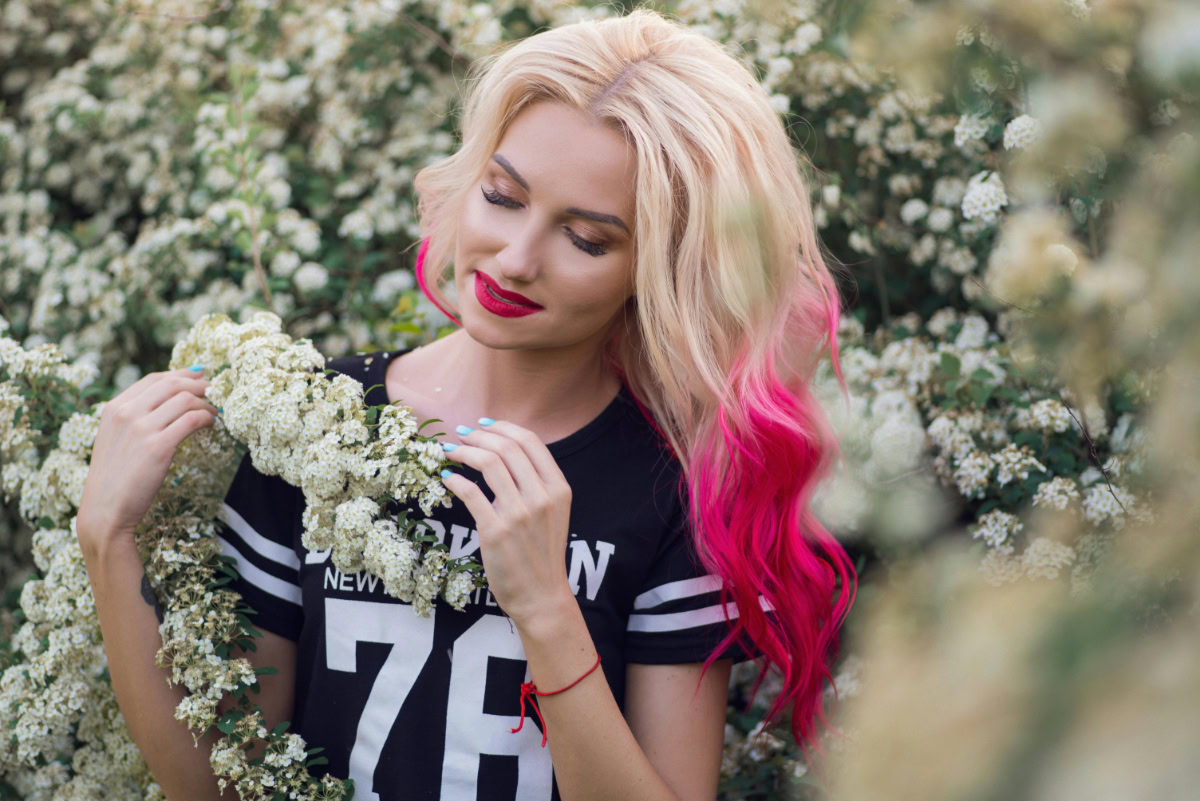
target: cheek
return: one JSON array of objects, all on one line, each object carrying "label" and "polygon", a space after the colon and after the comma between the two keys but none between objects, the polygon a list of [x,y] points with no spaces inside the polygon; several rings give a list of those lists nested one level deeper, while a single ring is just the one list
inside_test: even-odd
[{"label": "cheek", "polygon": [[479,239],[486,229],[486,211],[479,207],[485,203],[480,199],[473,198],[467,200],[463,205],[459,217],[459,225],[460,237],[467,246]]},{"label": "cheek", "polygon": [[581,314],[604,316],[610,315],[615,307],[619,307],[625,302],[627,288],[624,274],[615,270],[611,272],[596,271],[586,277],[574,278],[562,283],[562,293],[564,297],[563,308],[573,308]]}]

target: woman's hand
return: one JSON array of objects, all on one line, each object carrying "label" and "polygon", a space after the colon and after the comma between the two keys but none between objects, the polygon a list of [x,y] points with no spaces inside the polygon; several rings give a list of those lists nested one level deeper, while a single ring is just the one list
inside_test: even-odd
[{"label": "woman's hand", "polygon": [[76,524],[81,543],[88,538],[132,533],[145,515],[162,484],[179,444],[194,431],[214,424],[217,409],[203,398],[209,382],[201,377],[202,371],[180,370],[147,374],[105,405],[93,449]]},{"label": "woman's hand", "polygon": [[448,450],[446,455],[480,471],[496,499],[491,504],[477,484],[456,472],[444,478],[445,486],[463,501],[474,518],[489,589],[500,606],[520,628],[530,624],[541,614],[554,614],[564,598],[573,598],[565,565],[572,491],[550,452],[535,434],[515,424],[503,421],[489,422],[484,429],[469,430],[461,425],[457,432],[464,443]]}]

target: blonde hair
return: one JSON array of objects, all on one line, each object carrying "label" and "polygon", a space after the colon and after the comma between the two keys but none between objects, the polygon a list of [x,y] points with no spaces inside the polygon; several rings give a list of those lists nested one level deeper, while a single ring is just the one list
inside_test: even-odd
[{"label": "blonde hair", "polygon": [[837,442],[807,385],[827,345],[844,390],[835,341],[841,301],[818,240],[804,175],[810,166],[797,152],[752,72],[718,43],[649,8],[638,8],[623,16],[569,24],[512,43],[472,65],[462,119],[462,146],[456,153],[419,171],[414,179],[424,240],[417,272],[423,291],[444,310],[454,307],[440,290],[453,259],[459,211],[513,119],[527,105],[544,99],[563,103],[622,133],[636,155],[634,244],[635,290],[606,343],[603,357],[627,385],[682,466],[680,482],[699,561],[723,580],[721,601],[732,595],[741,611],[730,634],[705,662],[706,667],[743,632],[765,654],[755,693],[771,662],[781,667],[785,687],[767,718],[793,703],[793,730],[802,746],[812,733],[828,665],[837,649],[837,633],[853,599],[856,577],[846,553],[807,509],[811,494],[838,454]]}]

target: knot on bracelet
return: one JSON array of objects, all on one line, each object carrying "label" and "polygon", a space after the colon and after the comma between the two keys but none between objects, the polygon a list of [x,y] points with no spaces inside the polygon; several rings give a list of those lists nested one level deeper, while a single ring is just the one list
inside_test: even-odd
[{"label": "knot on bracelet", "polygon": [[537,695],[546,696],[560,693],[572,687],[592,672],[599,666],[601,658],[598,652],[596,663],[587,671],[572,683],[556,691],[542,692],[537,690],[536,685],[532,682],[522,683],[520,697],[520,718],[518,727],[509,730],[513,733],[519,732],[523,726],[525,714],[525,702],[528,697],[539,719],[543,733],[541,746],[545,748],[547,741],[547,727],[535,699],[530,696]]}]

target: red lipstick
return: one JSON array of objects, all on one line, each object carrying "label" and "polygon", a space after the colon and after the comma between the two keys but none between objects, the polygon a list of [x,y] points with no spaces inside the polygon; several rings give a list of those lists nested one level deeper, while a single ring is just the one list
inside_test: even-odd
[{"label": "red lipstick", "polygon": [[490,277],[480,271],[475,271],[475,295],[480,304],[488,310],[498,315],[509,317],[524,316],[542,310],[541,306],[520,294],[499,288]]}]

